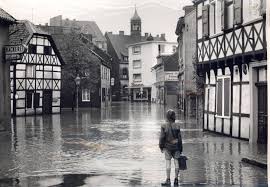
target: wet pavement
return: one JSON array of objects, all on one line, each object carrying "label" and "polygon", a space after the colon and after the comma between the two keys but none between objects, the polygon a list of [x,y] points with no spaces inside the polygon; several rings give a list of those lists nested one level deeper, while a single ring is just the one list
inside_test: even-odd
[{"label": "wet pavement", "polygon": [[[158,142],[160,127],[164,122],[164,107],[160,105],[143,103],[114,103],[110,109],[81,109],[77,114],[70,111],[64,111],[59,115],[30,117],[19,117],[13,120],[11,137],[4,134],[0,135],[0,186],[52,186],[56,187],[69,186],[115,186],[119,187],[134,186],[160,186],[160,182],[165,179],[165,167],[164,156],[158,148]],[[181,186],[227,186],[231,185],[240,186],[267,186],[267,170],[241,162],[241,158],[255,150],[248,142],[227,137],[220,136],[202,131],[200,125],[177,120],[177,124],[181,122],[184,154],[188,157],[188,170],[180,172],[180,180]],[[174,176],[174,168],[172,164],[172,179]]]}]

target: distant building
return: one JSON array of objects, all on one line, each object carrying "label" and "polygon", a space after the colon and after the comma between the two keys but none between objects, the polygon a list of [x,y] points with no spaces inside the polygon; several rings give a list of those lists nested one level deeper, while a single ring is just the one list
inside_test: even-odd
[{"label": "distant building", "polygon": [[12,25],[9,31],[10,35],[9,40],[9,45],[19,45],[23,44],[27,46],[27,51],[21,55],[23,55],[21,60],[12,61],[10,67],[11,91],[11,112],[14,116],[23,115],[49,114],[54,113],[60,113],[61,93],[61,68],[64,63],[51,35],[37,28],[30,21],[18,21],[17,24]]},{"label": "distant building", "polygon": [[266,24],[266,0],[255,0],[246,2],[241,0],[227,1],[214,0],[210,1],[206,0],[194,0],[197,12],[196,14],[197,32],[197,61],[198,73],[205,79],[204,102],[204,123],[203,128],[206,130],[237,138],[248,140],[255,143],[267,143],[268,130],[268,125],[267,102],[268,98],[267,89],[267,67]]},{"label": "distant building", "polygon": [[176,34],[178,35],[178,39],[179,61],[179,98],[178,102],[179,108],[182,113],[185,117],[195,117],[197,112],[196,110],[197,106],[197,101],[198,97],[197,96],[201,94],[197,92],[196,85],[196,10],[194,6],[186,6],[182,9],[185,11],[185,15],[179,18],[176,30]]},{"label": "distant building", "polygon": [[154,84],[156,91],[156,102],[158,103],[167,105],[173,107],[177,107],[178,91],[179,90],[177,85],[178,81],[178,70],[179,66],[178,61],[178,52],[173,53],[175,54],[169,55],[161,55],[157,57],[157,63],[152,69],[156,76],[156,81]]},{"label": "distant building", "polygon": [[4,51],[4,48],[6,44],[8,44],[9,33],[8,31],[11,24],[15,23],[16,20],[10,15],[7,12],[0,8],[0,28],[1,32],[0,37],[0,101],[1,105],[0,110],[0,131],[3,131],[10,130],[10,119],[11,115],[10,110],[10,75],[9,71],[10,67],[10,63],[6,58]]},{"label": "distant building", "polygon": [[[114,100],[128,100],[128,84],[130,76],[128,72],[129,64],[128,65],[129,59],[129,55],[127,46],[131,44],[146,41],[150,35],[147,32],[143,37],[141,34],[142,29],[141,24],[141,19],[138,14],[136,8],[134,14],[130,21],[130,35],[125,35],[124,31],[119,31],[119,34],[114,34],[111,32],[106,32],[105,36],[107,40],[107,44],[108,52],[113,58],[112,65],[112,77],[114,81],[114,85],[112,87],[112,94]],[[151,38],[156,41],[166,41],[165,34],[161,34]]]},{"label": "distant building", "polygon": [[89,35],[92,35],[92,42],[101,49],[105,51],[107,51],[107,44],[106,39],[99,28],[95,21],[81,21],[73,19],[74,20],[66,19],[62,19],[62,15],[61,15],[51,18],[50,19],[50,26],[54,26],[49,28],[52,29],[57,29],[57,27],[61,27],[65,28],[62,30],[66,33],[70,32],[69,28],[73,28],[78,31],[77,32]]},{"label": "distant building", "polygon": [[[78,101],[78,107],[96,107],[98,108],[103,107],[107,107],[111,105],[111,87],[110,83],[111,73],[111,57],[104,51],[93,44],[89,35],[83,34],[79,34],[75,33],[75,42],[82,47],[85,52],[84,58],[87,59],[84,63],[92,63],[95,70],[97,70],[97,83],[94,85],[95,89],[91,89],[88,85],[81,84],[79,88]],[[56,42],[56,44],[59,49],[61,54],[67,54],[68,52],[65,47],[65,45],[70,45],[65,38],[71,36],[71,33],[67,33],[63,32],[64,27],[59,27],[55,29],[57,27],[51,26],[38,26],[38,27],[50,32],[51,32],[52,36]],[[61,107],[66,108],[74,108],[76,105],[76,91],[74,88],[75,82],[72,80],[62,84],[63,91],[61,96],[62,100]],[[86,69],[84,72],[78,72],[82,82],[86,77],[90,76]],[[73,74],[71,73],[76,69],[64,68],[63,73]],[[67,56],[63,55],[63,59],[64,59],[66,63],[66,67],[69,67],[70,60]]]},{"label": "distant building", "polygon": [[[163,55],[170,55],[176,51],[176,47],[177,43],[172,42],[160,41],[154,41],[151,35],[147,37],[147,41],[135,43],[128,45],[129,67],[129,84],[130,96],[132,101],[146,101],[151,102],[151,101],[155,102],[157,98],[156,93],[157,95],[156,86],[153,84],[156,83],[156,75],[154,71],[152,71],[152,67],[157,64],[157,57]],[[175,67],[175,71],[177,71],[177,67]]]}]

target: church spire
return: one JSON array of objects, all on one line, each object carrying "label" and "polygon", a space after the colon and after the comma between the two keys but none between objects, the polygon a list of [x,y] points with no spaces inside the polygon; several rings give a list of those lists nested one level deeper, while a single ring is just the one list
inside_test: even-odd
[{"label": "church spire", "polygon": [[131,21],[131,35],[134,36],[134,35],[139,36],[137,35],[141,36],[141,19],[139,15],[138,14],[136,4],[135,6],[135,11],[133,17],[132,16],[130,23]]}]

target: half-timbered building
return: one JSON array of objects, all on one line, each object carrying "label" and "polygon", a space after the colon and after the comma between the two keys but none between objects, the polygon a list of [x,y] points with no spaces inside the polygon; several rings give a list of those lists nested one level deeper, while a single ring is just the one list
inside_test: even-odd
[{"label": "half-timbered building", "polygon": [[11,61],[10,69],[11,97],[11,112],[13,116],[20,115],[30,115],[43,114],[60,113],[61,72],[61,67],[64,63],[57,49],[51,36],[36,27],[30,21],[21,21],[10,28],[10,35],[9,44],[14,45],[23,44],[28,47],[26,52],[22,54],[21,60],[15,60]]},{"label": "half-timbered building", "polygon": [[204,113],[204,122],[203,129],[212,131],[233,137],[249,140],[250,142],[267,143],[267,88],[266,69],[267,65],[266,60],[266,36],[265,27],[266,21],[265,14],[266,10],[265,8],[266,0],[251,0],[246,2],[245,0],[193,0],[196,7],[197,33],[197,61],[198,73],[203,77],[205,82]]}]

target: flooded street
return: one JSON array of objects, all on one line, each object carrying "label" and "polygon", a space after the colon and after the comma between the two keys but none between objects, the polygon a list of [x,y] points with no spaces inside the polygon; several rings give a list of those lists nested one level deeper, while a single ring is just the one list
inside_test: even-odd
[{"label": "flooded street", "polygon": [[[77,114],[70,111],[64,111],[59,115],[30,117],[17,117],[13,122],[12,134],[11,138],[3,135],[0,139],[0,186],[109,186],[123,187],[128,186],[160,186],[160,182],[165,179],[165,165],[164,156],[158,148],[159,133],[161,124],[165,122],[164,117],[164,107],[160,105],[143,103],[126,103],[114,103],[110,109],[81,109]],[[183,150],[188,159],[188,170],[180,173],[180,185],[187,186],[196,184],[204,186],[217,185],[259,185],[263,186],[267,184],[267,171],[263,169],[250,165],[241,162],[241,158],[252,151],[248,142],[201,131],[201,126],[193,123],[184,123],[179,119],[176,123],[182,123]],[[174,168],[172,164],[172,179],[174,176]]]}]

